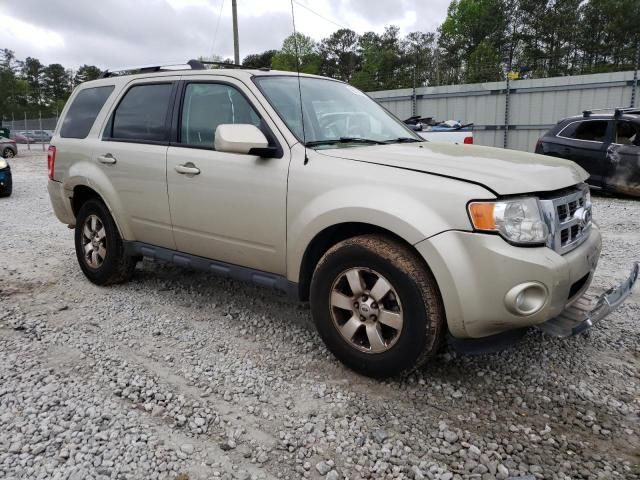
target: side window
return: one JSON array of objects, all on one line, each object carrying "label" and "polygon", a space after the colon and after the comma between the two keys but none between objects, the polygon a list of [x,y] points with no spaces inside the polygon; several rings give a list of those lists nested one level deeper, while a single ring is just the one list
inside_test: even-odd
[{"label": "side window", "polygon": [[234,87],[222,84],[193,83],[186,85],[182,110],[180,136],[180,143],[214,149],[215,132],[219,124],[252,124],[260,128],[262,123],[260,117],[242,94]]},{"label": "side window", "polygon": [[103,87],[87,88],[82,90],[78,93],[73,101],[62,123],[60,131],[60,136],[64,138],[74,138],[81,139],[86,138],[105,102],[114,89],[114,86],[105,86]]},{"label": "side window", "polygon": [[168,139],[168,131],[166,121],[172,88],[172,83],[160,83],[156,84],[147,84],[134,86],[129,89],[114,112],[111,137],[115,139],[135,141],[162,141]]},{"label": "side window", "polygon": [[581,140],[604,142],[608,138],[606,137],[608,124],[607,120],[599,121],[595,120],[593,121],[587,121],[575,123],[570,125],[560,132],[560,136]]},{"label": "side window", "polygon": [[628,121],[617,121],[616,126],[616,136],[615,143],[625,145],[629,145],[633,144],[638,145],[640,138],[640,126]]}]

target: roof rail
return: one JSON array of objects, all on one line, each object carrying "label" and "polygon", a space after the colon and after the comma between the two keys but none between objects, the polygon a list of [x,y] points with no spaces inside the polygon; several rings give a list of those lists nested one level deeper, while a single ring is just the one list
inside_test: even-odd
[{"label": "roof rail", "polygon": [[624,114],[640,114],[640,108],[632,107],[615,107],[611,108],[605,108],[585,110],[583,112],[583,117],[586,118],[590,117],[593,112],[610,111],[614,111],[614,118],[618,118]]},{"label": "roof rail", "polygon": [[[102,78],[106,78],[122,74],[145,73],[174,70],[183,70],[187,67],[193,70],[204,69],[204,66],[196,60],[191,60],[185,63],[180,63],[156,65],[133,66],[129,67],[123,67],[106,71],[102,74]],[[170,67],[184,67],[182,68],[168,68]]]},{"label": "roof rail", "polygon": [[247,67],[242,65],[229,62],[208,61],[204,60],[191,60],[187,63],[192,66],[192,70],[197,68],[193,68],[193,64],[199,65],[199,69],[204,69],[206,65],[213,65],[222,68],[237,68],[246,69]]},{"label": "roof rail", "polygon": [[[193,70],[202,70],[206,69],[206,65],[212,65],[221,68],[249,68],[245,66],[233,63],[232,63],[191,59],[185,63],[168,64],[160,65],[151,65],[126,67],[110,70],[105,70],[101,78],[106,78],[114,76],[138,73],[147,73],[163,71],[182,70],[190,69]],[[181,68],[168,68],[170,67],[183,67]]]}]

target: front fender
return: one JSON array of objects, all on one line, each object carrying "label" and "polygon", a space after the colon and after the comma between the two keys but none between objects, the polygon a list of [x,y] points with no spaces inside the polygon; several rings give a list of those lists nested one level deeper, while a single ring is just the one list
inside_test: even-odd
[{"label": "front fender", "polygon": [[287,269],[289,281],[298,282],[303,258],[307,247],[318,234],[330,227],[345,223],[363,223],[382,228],[393,233],[413,245],[429,237],[450,229],[470,229],[463,201],[458,206],[461,210],[459,215],[448,215],[448,208],[439,205],[438,209],[408,191],[392,190],[382,191],[376,186],[346,186],[330,190],[319,195],[289,217],[287,241]]}]

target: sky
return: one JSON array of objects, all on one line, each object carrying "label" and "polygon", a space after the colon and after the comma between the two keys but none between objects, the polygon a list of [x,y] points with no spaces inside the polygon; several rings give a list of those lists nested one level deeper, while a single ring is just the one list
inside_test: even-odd
[{"label": "sky", "polygon": [[[83,64],[93,64],[103,69],[129,66],[176,62],[213,54],[233,58],[231,0],[19,0],[0,0],[0,48],[12,49],[18,58],[35,57],[45,64],[60,63],[66,67],[76,69]],[[445,18],[449,0],[293,0],[296,30],[319,41],[341,27],[350,28],[359,33],[370,31],[382,32],[385,26],[397,25],[403,34],[413,31],[434,31]],[[240,58],[267,50],[280,48],[285,37],[292,33],[291,0],[238,0]]]}]

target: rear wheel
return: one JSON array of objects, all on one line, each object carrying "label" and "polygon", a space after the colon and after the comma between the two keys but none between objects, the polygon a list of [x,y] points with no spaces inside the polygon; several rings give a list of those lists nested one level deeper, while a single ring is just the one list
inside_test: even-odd
[{"label": "rear wheel", "polygon": [[379,235],[365,235],[346,240],[331,248],[320,260],[313,275],[311,287],[311,306],[315,324],[327,347],[347,366],[365,375],[376,377],[385,377],[410,372],[425,362],[440,346],[445,319],[439,292],[434,278],[417,254],[398,241]]},{"label": "rear wheel", "polygon": [[2,152],[2,156],[5,158],[12,158],[16,155],[15,154],[12,148],[6,147]]},{"label": "rear wheel", "polygon": [[131,277],[137,263],[135,258],[125,255],[123,243],[113,219],[104,203],[97,199],[90,199],[83,204],[76,218],[75,239],[76,255],[81,268],[86,277],[92,282],[98,285],[106,285],[125,282]]}]

